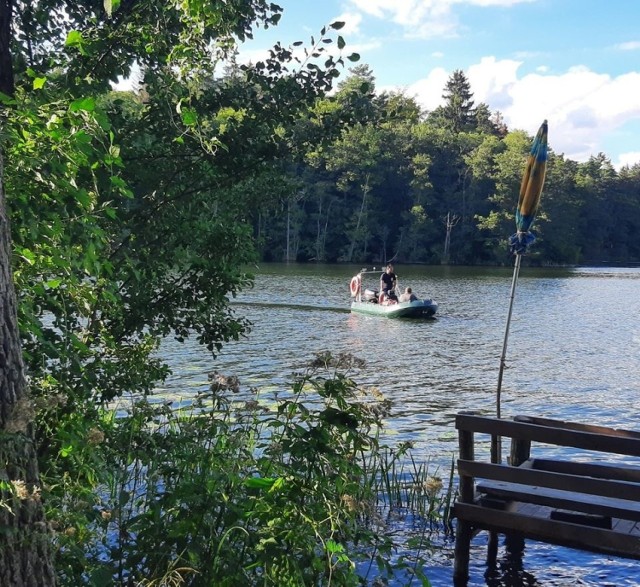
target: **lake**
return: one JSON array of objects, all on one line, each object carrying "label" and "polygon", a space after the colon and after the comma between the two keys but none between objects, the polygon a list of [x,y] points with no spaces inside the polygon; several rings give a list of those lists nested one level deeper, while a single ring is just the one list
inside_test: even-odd
[{"label": "lake", "polygon": [[[349,352],[367,361],[367,366],[354,377],[361,385],[377,387],[394,404],[386,428],[393,439],[413,441],[415,457],[447,469],[458,448],[454,421],[456,412],[467,409],[495,415],[497,382],[511,292],[512,268],[468,268],[395,265],[400,287],[411,286],[418,297],[431,297],[440,304],[434,320],[395,320],[349,313],[349,281],[361,266],[277,265],[256,268],[256,286],[232,301],[234,310],[254,323],[248,338],[228,344],[215,360],[192,341],[182,345],[168,340],[162,350],[174,373],[157,392],[186,397],[207,388],[207,374],[213,370],[238,375],[242,384],[264,390],[285,389],[292,372],[301,370],[319,351]],[[634,429],[640,429],[640,268],[595,268],[543,269],[526,267],[526,257],[516,288],[502,388],[502,417],[527,414]],[[523,571],[516,571],[506,558],[500,559],[497,576],[488,582],[483,578],[486,536],[484,532],[473,540],[470,585],[618,586],[639,584],[637,563],[527,541]],[[451,585],[452,550],[444,550],[425,571],[435,587]]]}]

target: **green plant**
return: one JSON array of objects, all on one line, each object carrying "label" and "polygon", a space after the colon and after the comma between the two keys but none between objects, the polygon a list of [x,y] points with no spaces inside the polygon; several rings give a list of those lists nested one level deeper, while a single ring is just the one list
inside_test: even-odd
[{"label": "green plant", "polygon": [[[392,563],[393,541],[386,531],[382,514],[389,505],[384,489],[392,486],[394,495],[407,490],[389,463],[403,461],[410,447],[404,444],[397,452],[380,443],[381,418],[389,406],[381,397],[365,394],[345,373],[363,364],[349,355],[319,354],[306,372],[295,376],[291,391],[282,391],[273,398],[240,399],[238,379],[212,373],[210,390],[183,407],[143,400],[133,402],[124,415],[103,419],[104,441],[92,445],[102,456],[91,461],[104,463],[98,477],[109,481],[96,489],[83,526],[76,521],[77,531],[64,535],[67,557],[83,549],[84,568],[66,564],[62,583],[86,582],[96,585],[270,585],[361,585],[373,576],[392,578],[395,571]],[[415,488],[403,505],[432,520],[438,503],[433,490],[430,506],[419,506],[422,502]],[[419,564],[400,559],[396,567],[420,576]]]}]

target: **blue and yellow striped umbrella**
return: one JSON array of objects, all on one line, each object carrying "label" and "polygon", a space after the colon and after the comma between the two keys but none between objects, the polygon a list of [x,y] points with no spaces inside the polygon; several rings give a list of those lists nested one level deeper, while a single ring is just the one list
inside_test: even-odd
[{"label": "blue and yellow striped umbrella", "polygon": [[538,208],[546,174],[548,143],[548,127],[546,119],[540,127],[533,142],[521,184],[518,203],[516,211],[516,226],[517,232],[510,239],[510,246],[514,254],[522,254],[526,252],[528,246],[534,242],[535,236],[529,232]]}]

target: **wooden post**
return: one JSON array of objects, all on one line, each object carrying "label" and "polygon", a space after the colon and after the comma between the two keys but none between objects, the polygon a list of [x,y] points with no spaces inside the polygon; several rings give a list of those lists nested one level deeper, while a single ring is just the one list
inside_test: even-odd
[{"label": "wooden post", "polygon": [[[531,441],[515,437],[511,439],[511,445],[509,461],[512,466],[519,467],[530,458],[531,446]],[[505,546],[510,558],[516,561],[521,561],[523,556],[525,545],[525,541],[523,535],[511,533],[505,536]],[[523,417],[515,416],[514,421],[520,421],[524,422],[528,421],[528,417]]]},{"label": "wooden post", "polygon": [[530,458],[531,441],[522,439],[513,438],[511,443],[510,460],[510,464],[517,467],[521,465]]},{"label": "wooden post", "polygon": [[[454,564],[453,581],[455,587],[466,587],[469,576],[470,543],[473,530],[471,524],[458,518],[456,522],[456,535],[454,557]],[[463,430],[459,430],[459,448],[460,458],[464,460],[474,460],[474,436],[473,432]],[[460,475],[460,493],[459,500],[463,503],[473,503],[474,497],[474,478],[467,475]]]}]

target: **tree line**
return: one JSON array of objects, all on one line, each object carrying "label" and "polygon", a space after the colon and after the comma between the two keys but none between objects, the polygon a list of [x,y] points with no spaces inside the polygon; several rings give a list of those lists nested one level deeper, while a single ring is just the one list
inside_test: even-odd
[{"label": "tree line", "polygon": [[[533,138],[521,129],[509,130],[499,112],[491,112],[486,103],[475,104],[472,89],[464,73],[458,69],[450,76],[443,93],[444,105],[429,112],[404,93],[375,92],[375,75],[365,64],[351,68],[349,77],[339,84],[336,94],[315,103],[311,119],[299,122],[306,129],[327,112],[343,111],[351,123],[336,137],[304,151],[302,159],[286,171],[294,186],[276,206],[264,205],[252,220],[263,260],[378,263],[394,258],[411,263],[442,264],[508,264],[507,238],[515,231],[514,212],[525,159]],[[640,226],[640,164],[616,170],[603,152],[580,164],[550,150],[541,206],[534,228],[538,241],[529,254],[530,263],[554,265],[601,263],[637,263],[640,259],[640,247],[634,235]],[[549,142],[553,145],[553,123]]]}]

